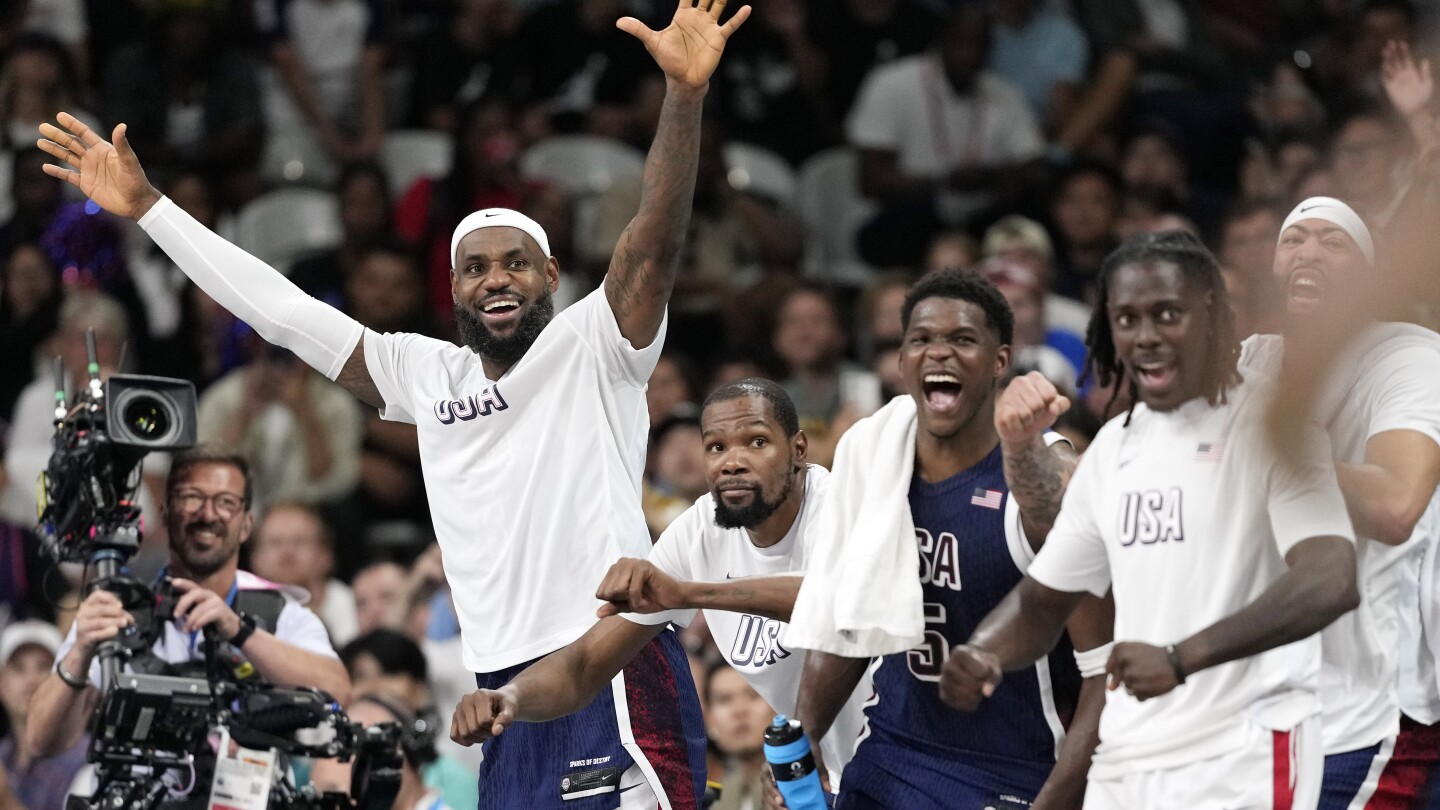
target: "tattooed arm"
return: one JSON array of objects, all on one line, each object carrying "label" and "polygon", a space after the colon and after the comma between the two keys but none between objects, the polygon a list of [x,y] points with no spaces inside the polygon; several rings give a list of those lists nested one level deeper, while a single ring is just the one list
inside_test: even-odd
[{"label": "tattooed arm", "polygon": [[1069,400],[1037,371],[1013,380],[1000,395],[996,405],[995,418],[996,428],[1001,440],[1007,486],[1019,506],[1026,537],[1033,549],[1039,549],[1059,512],[1063,495],[1078,461],[1077,455],[1068,444],[1058,443],[1047,446],[1042,434],[1070,407]]},{"label": "tattooed arm", "polygon": [[1020,446],[1002,445],[1006,481],[1012,497],[1017,501],[1026,538],[1032,548],[1038,551],[1058,515],[1065,490],[1078,462],[1078,457],[1073,448],[1063,441],[1047,446],[1042,436],[1036,435]]},{"label": "tattooed arm", "polygon": [[657,335],[675,280],[678,258],[689,224],[698,165],[701,112],[704,96],[727,40],[749,15],[749,6],[742,7],[723,26],[718,22],[727,0],[701,0],[697,6],[682,0],[669,27],[656,33],[630,16],[619,20],[616,26],[640,39],[666,75],[667,88],[658,126],[645,166],[639,211],[619,239],[605,281],[606,295],[622,333],[635,348],[648,346]]}]

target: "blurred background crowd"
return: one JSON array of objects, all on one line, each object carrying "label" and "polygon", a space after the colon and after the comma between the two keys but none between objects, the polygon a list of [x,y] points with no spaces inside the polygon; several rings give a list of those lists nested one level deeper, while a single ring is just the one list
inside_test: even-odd
[{"label": "blurred background crowd", "polygon": [[[257,523],[244,566],[269,579],[304,587],[357,677],[385,678],[400,699],[447,710],[471,683],[452,647],[458,632],[431,534],[414,428],[380,418],[208,300],[139,230],[98,211],[43,171],[35,126],[65,109],[105,133],[122,121],[154,182],[190,213],[372,329],[453,336],[447,239],[463,215],[485,206],[517,207],[543,223],[563,272],[558,307],[594,289],[639,198],[641,169],[663,96],[663,77],[614,21],[627,13],[660,27],[672,12],[670,0],[4,0],[0,5],[0,551],[0,627],[25,618],[66,625],[76,582],[41,561],[33,539],[35,478],[50,454],[53,356],[63,357],[74,387],[84,367],[84,330],[95,329],[102,369],[185,377],[200,390],[200,437],[241,448],[254,465]],[[1082,449],[1108,412],[1124,405],[1084,379],[1085,334],[1100,261],[1129,234],[1183,228],[1198,234],[1222,261],[1243,334],[1275,331],[1283,294],[1270,271],[1279,224],[1295,201],[1320,193],[1344,198],[1370,221],[1387,278],[1424,281],[1437,245],[1440,126],[1426,58],[1440,43],[1440,1],[1428,0],[753,0],[755,16],[731,45],[709,92],[696,199],[662,360],[650,382],[651,450],[643,497],[655,534],[706,490],[696,405],[713,386],[752,374],[782,381],[798,406],[814,460],[827,465],[841,433],[899,391],[900,304],[906,287],[926,269],[973,268],[999,285],[1016,312],[1016,369],[1040,371],[1080,401],[1060,425]],[[701,627],[687,629],[718,764],[735,785],[725,804],[748,806],[768,707],[716,656]],[[0,648],[0,732],[23,721],[26,656],[38,643]],[[1434,288],[1400,283],[1394,316],[1434,326]],[[153,517],[137,570],[153,572],[165,558],[164,524]],[[150,458],[145,509],[154,515],[166,460]],[[13,734],[0,736],[0,757],[11,767]]]}]

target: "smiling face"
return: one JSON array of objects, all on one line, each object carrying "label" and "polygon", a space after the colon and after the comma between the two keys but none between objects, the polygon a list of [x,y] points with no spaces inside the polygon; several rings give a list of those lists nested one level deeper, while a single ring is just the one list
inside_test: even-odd
[{"label": "smiling face", "polygon": [[176,480],[168,496],[165,514],[171,549],[171,561],[179,573],[195,578],[204,578],[236,563],[240,546],[248,537],[253,520],[244,500],[245,482],[243,472],[228,463],[198,463],[189,468]]},{"label": "smiling face", "polygon": [[1275,254],[1274,271],[1286,293],[1287,311],[1293,316],[1304,318],[1316,317],[1333,308],[1353,303],[1366,273],[1366,260],[1358,244],[1339,226],[1327,220],[1311,218],[1298,221],[1283,231]]},{"label": "smiling face", "polygon": [[1110,282],[1107,311],[1117,356],[1136,386],[1141,400],[1154,411],[1168,411],[1204,394],[1205,369],[1208,350],[1208,316],[1213,296],[1187,283],[1180,267],[1170,261],[1125,264],[1116,271]]},{"label": "smiling face", "polygon": [[921,429],[939,438],[952,437],[968,426],[992,403],[996,384],[1010,365],[1010,347],[1002,344],[989,327],[984,309],[973,302],[954,298],[932,297],[920,301],[914,307],[901,349],[899,362],[906,390],[916,401]]},{"label": "smiling face", "polygon": [[559,284],[559,264],[552,258],[546,258],[536,241],[520,230],[512,227],[490,227],[471,232],[461,239],[451,274],[451,286],[458,328],[465,343],[482,357],[508,367],[518,360],[534,342],[554,315],[553,295]]}]

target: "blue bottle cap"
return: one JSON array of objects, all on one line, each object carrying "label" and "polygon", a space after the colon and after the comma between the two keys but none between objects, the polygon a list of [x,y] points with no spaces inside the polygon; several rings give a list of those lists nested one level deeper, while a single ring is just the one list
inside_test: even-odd
[{"label": "blue bottle cap", "polygon": [[788,718],[783,714],[777,714],[772,723],[772,728],[782,728],[788,725]]}]

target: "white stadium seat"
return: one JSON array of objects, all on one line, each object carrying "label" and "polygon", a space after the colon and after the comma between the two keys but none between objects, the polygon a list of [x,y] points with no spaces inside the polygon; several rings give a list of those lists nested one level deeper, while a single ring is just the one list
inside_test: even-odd
[{"label": "white stadium seat", "polygon": [[235,244],[285,273],[297,259],[340,245],[342,237],[338,203],[334,194],[313,189],[294,187],[275,190],[260,196],[245,206],[237,216]]},{"label": "white stadium seat", "polygon": [[849,147],[836,147],[812,156],[800,169],[796,196],[798,210],[807,230],[806,253],[802,272],[808,278],[854,287],[865,286],[874,278],[876,271],[859,257],[855,244],[856,233],[876,212],[876,206],[861,194],[859,186],[859,154]]}]

